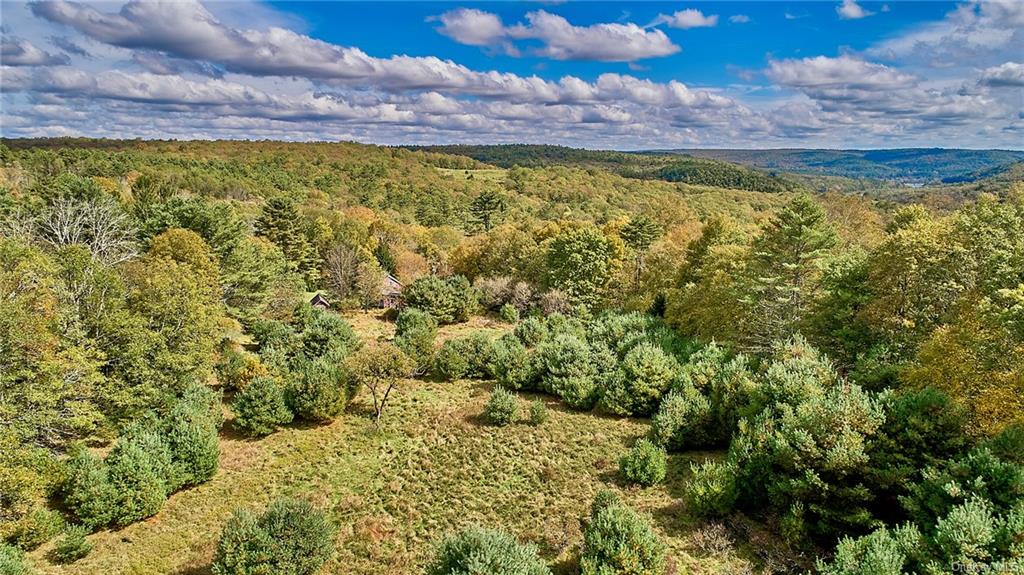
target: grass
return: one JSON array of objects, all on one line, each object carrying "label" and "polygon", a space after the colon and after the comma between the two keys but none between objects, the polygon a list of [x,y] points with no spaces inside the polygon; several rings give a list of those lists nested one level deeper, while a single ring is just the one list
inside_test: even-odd
[{"label": "grass", "polygon": [[[520,421],[504,428],[486,424],[481,415],[492,386],[479,382],[433,383],[411,380],[404,382],[384,416],[384,429],[374,432],[366,397],[358,398],[344,415],[325,426],[292,426],[258,441],[234,436],[227,425],[222,436],[220,469],[211,481],[173,496],[157,516],[116,531],[103,531],[88,538],[96,546],[88,557],[68,566],[53,565],[45,559],[49,544],[30,555],[40,574],[206,574],[222,527],[237,506],[260,509],[279,494],[301,497],[328,511],[339,527],[336,557],[324,568],[324,574],[406,574],[420,572],[439,538],[471,523],[508,528],[521,539],[536,542],[556,573],[574,573],[574,557],[581,539],[579,519],[585,515],[593,495],[601,488],[615,488],[629,505],[651,515],[658,531],[667,539],[676,573],[736,573],[750,570],[748,548],[705,544],[705,528],[688,517],[679,498],[691,462],[716,454],[698,453],[671,456],[666,484],[650,488],[627,487],[618,482],[616,461],[648,428],[645,420],[607,417],[570,411],[551,397],[520,393]],[[372,314],[352,315],[353,325],[364,338],[388,338],[393,327]],[[525,423],[528,402],[540,397],[547,403],[550,419],[538,428]],[[442,327],[445,336],[477,329],[499,329],[501,324],[477,317],[473,324]]]}]

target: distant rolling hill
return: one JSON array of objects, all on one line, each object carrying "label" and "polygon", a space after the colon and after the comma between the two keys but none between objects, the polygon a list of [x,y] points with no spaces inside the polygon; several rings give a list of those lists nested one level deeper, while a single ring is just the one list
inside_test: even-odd
[{"label": "distant rolling hill", "polygon": [[1009,169],[1014,163],[1024,160],[1024,151],[1002,150],[978,150],[931,148],[909,148],[905,149],[857,150],[796,149],[743,150],[737,149],[684,149],[651,151],[652,155],[668,153],[732,162],[764,169],[859,178],[870,178],[910,183],[953,183],[971,181],[984,177],[991,177]]}]

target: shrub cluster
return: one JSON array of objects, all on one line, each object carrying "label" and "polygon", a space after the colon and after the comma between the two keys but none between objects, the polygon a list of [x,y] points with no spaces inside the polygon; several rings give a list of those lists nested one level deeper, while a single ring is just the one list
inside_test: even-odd
[{"label": "shrub cluster", "polygon": [[503,426],[507,425],[515,421],[518,409],[518,403],[515,394],[507,390],[500,386],[496,386],[493,391],[485,407],[485,416],[493,425]]},{"label": "shrub cluster", "polygon": [[258,342],[260,358],[272,373],[256,378],[237,394],[232,404],[236,417],[235,426],[243,432],[255,436],[266,435],[294,419],[316,422],[329,421],[342,412],[358,392],[358,388],[342,367],[346,358],[359,348],[360,341],[348,322],[337,314],[302,304],[294,309],[292,324],[271,320],[256,321],[252,329],[253,337]]},{"label": "shrub cluster", "polygon": [[57,540],[53,552],[54,558],[60,563],[72,563],[86,556],[91,552],[93,545],[87,541],[88,530],[85,526],[77,525],[73,525],[66,528],[62,537]]},{"label": "shrub cluster", "polygon": [[419,278],[404,288],[402,295],[406,306],[419,309],[431,315],[441,324],[447,324],[467,321],[478,305],[477,293],[465,277],[456,275],[445,278],[431,275]]},{"label": "shrub cluster", "polygon": [[530,544],[521,544],[512,536],[504,531],[488,529],[477,526],[471,526],[445,539],[438,547],[433,560],[426,569],[426,575],[459,575],[476,574],[499,575],[550,575],[551,571],[539,556],[537,548]]},{"label": "shrub cluster", "polygon": [[492,341],[488,334],[477,332],[468,336],[446,340],[435,353],[434,372],[440,378],[447,381],[451,381],[464,378],[485,378],[491,375],[489,365],[491,354]]},{"label": "shrub cluster", "polygon": [[613,573],[628,573],[638,575],[663,575],[666,563],[666,547],[653,530],[648,520],[620,503],[612,492],[602,492],[593,502],[590,516],[583,533],[584,542],[580,560],[581,574],[586,575],[603,575]]},{"label": "shrub cluster", "polygon": [[666,476],[667,460],[665,450],[647,439],[640,439],[629,452],[620,459],[619,470],[624,479],[630,482],[645,486],[652,486],[662,482]]},{"label": "shrub cluster", "polygon": [[217,547],[212,567],[213,575],[250,575],[258,573],[272,573],[276,575],[311,575],[319,571],[334,553],[334,529],[323,512],[319,511],[307,502],[288,499],[278,499],[273,502],[262,515],[256,515],[244,509],[237,510],[225,526]]},{"label": "shrub cluster", "polygon": [[396,328],[395,345],[405,353],[415,364],[416,373],[426,372],[432,366],[434,357],[434,343],[437,332],[437,322],[431,314],[415,308],[406,308],[400,311],[396,321]]},{"label": "shrub cluster", "polygon": [[291,422],[294,416],[287,403],[284,389],[272,377],[262,376],[256,378],[236,395],[233,400],[231,406],[235,416],[233,423],[235,427],[248,435],[257,436],[263,436],[273,433],[280,426]]},{"label": "shrub cluster", "polygon": [[491,377],[507,389],[543,391],[558,396],[574,409],[587,410],[599,406],[606,412],[625,415],[651,415],[680,373],[679,359],[689,354],[689,345],[674,334],[658,320],[642,314],[609,314],[588,321],[554,312],[546,317],[529,317],[519,322],[511,333],[492,341],[480,334],[446,341],[436,353],[435,372],[440,379],[476,378]]},{"label": "shrub cluster", "polygon": [[106,458],[102,460],[83,449],[76,450],[66,462],[66,478],[61,489],[66,507],[80,523],[91,530],[108,525],[123,526],[156,514],[168,496],[177,490],[204,482],[212,476],[218,467],[219,449],[218,429],[221,424],[219,396],[207,388],[191,388],[164,416],[141,419],[124,432]]}]

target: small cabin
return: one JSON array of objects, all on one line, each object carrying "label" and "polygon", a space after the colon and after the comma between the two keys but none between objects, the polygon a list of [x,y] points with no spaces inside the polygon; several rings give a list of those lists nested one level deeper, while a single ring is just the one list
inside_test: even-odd
[{"label": "small cabin", "polygon": [[381,293],[380,307],[388,309],[398,307],[401,302],[401,297],[403,286],[404,285],[391,274],[387,274],[382,286]]},{"label": "small cabin", "polygon": [[322,294],[318,293],[313,296],[313,297],[308,303],[313,307],[326,310],[331,306],[329,302]]}]

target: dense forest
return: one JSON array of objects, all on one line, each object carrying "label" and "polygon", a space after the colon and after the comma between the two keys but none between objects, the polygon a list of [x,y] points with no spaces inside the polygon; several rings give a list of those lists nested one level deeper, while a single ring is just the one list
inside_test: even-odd
[{"label": "dense forest", "polygon": [[908,149],[854,150],[781,149],[773,150],[678,150],[674,152],[701,158],[722,160],[760,168],[858,178],[866,178],[923,183],[949,183],[973,181],[1007,170],[1011,166],[1024,160],[1024,153],[1012,150],[974,150],[931,148]]},{"label": "dense forest", "polygon": [[[1010,170],[972,189],[884,198],[715,161],[538,147],[400,149],[340,143],[5,140],[0,152],[0,573],[353,573],[634,574],[754,572],[891,575],[1024,570],[1024,182]],[[377,310],[388,276],[404,284],[399,309]],[[315,293],[330,301],[328,310],[308,304]]]}]

